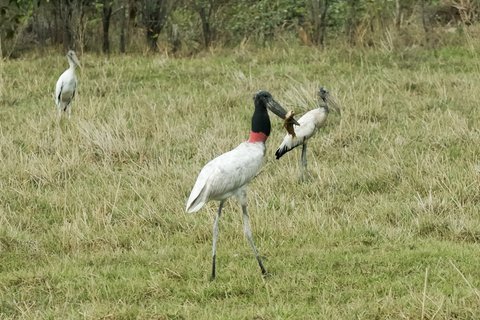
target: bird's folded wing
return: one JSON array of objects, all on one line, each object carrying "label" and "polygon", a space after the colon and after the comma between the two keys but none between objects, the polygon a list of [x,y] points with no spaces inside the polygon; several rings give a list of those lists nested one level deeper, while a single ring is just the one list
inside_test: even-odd
[{"label": "bird's folded wing", "polygon": [[253,179],[261,167],[263,160],[263,146],[252,146],[255,144],[243,143],[231,151],[221,155],[208,163],[201,171],[194,186],[187,202],[187,212],[193,212],[197,211],[209,200],[220,200],[225,199],[231,196],[241,187]]}]

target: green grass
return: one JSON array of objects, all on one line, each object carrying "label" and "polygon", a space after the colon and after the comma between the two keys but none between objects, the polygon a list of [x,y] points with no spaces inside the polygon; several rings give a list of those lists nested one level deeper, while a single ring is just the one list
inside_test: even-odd
[{"label": "green grass", "polygon": [[[450,47],[433,51],[419,48],[400,52],[345,50],[320,51],[306,47],[274,48],[223,51],[187,59],[173,59],[162,56],[81,56],[83,67],[78,74],[80,84],[70,121],[64,119],[57,125],[53,97],[55,81],[68,64],[61,54],[1,62],[0,112],[0,319],[332,319],[480,319],[480,111],[480,59],[474,50]],[[247,139],[253,106],[252,96],[258,89],[268,89],[281,104],[300,113],[312,108],[317,86],[325,85],[342,105],[342,116],[332,113],[327,125],[309,145],[309,180],[299,184],[299,149],[276,161],[273,154],[285,133],[280,120],[272,116],[273,127],[262,172],[251,184],[248,195],[254,235],[270,276],[264,280],[242,232],[240,209],[233,199],[227,203],[220,225],[217,279],[210,283],[212,224],[217,203],[210,203],[197,215],[184,214],[185,202],[201,168],[211,159]]]}]

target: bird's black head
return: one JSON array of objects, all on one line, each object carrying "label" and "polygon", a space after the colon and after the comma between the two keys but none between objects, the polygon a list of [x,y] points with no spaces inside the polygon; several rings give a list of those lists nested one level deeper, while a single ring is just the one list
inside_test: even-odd
[{"label": "bird's black head", "polygon": [[263,90],[259,90],[254,96],[254,101],[256,109],[257,108],[261,108],[268,109],[274,113],[274,114],[283,119],[285,119],[287,113],[285,109],[277,102],[273,99],[272,95],[267,91]]},{"label": "bird's black head", "polygon": [[257,92],[254,96],[255,111],[252,120],[252,132],[263,132],[267,137],[270,133],[271,127],[267,109],[271,110],[274,114],[283,119],[285,119],[287,113],[285,109],[277,102],[273,98],[271,94],[266,91],[262,90]]},{"label": "bird's black head", "polygon": [[318,93],[319,98],[323,100],[323,102],[327,103],[327,100],[329,93],[326,89],[327,88],[321,87],[320,86]]},{"label": "bird's black head", "polygon": [[254,94],[253,98],[255,102],[256,103],[260,103],[263,101],[267,101],[273,99],[272,95],[267,91],[263,90],[261,90]]},{"label": "bird's black head", "polygon": [[324,105],[323,108],[324,106],[327,110],[328,112],[329,107],[332,107],[332,109],[340,114],[341,114],[341,111],[338,105],[335,100],[331,97],[329,92],[326,88],[322,87],[320,87],[318,93],[319,100],[323,101]]}]

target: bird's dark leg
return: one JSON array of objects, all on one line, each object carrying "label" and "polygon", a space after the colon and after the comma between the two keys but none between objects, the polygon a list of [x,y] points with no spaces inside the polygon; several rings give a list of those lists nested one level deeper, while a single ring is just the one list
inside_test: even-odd
[{"label": "bird's dark leg", "polygon": [[264,266],[260,257],[257,249],[255,245],[253,237],[249,220],[249,216],[247,210],[246,198],[246,194],[245,190],[241,190],[238,195],[238,198],[242,208],[243,218],[244,232],[257,260],[258,263],[260,268],[263,275],[264,275],[268,274]]},{"label": "bird's dark leg", "polygon": [[216,249],[218,237],[218,225],[221,214],[222,209],[225,201],[223,200],[219,203],[219,207],[215,219],[213,227],[213,234],[212,255],[212,269],[211,280],[214,280],[216,275]]},{"label": "bird's dark leg", "polygon": [[302,146],[301,161],[301,175],[300,180],[303,181],[305,177],[305,173],[307,168],[307,145],[305,142]]},{"label": "bird's dark leg", "polygon": [[242,205],[243,217],[244,228],[244,232],[246,236],[258,262],[260,268],[263,275],[264,275],[268,274],[264,266],[260,257],[257,249],[254,242],[252,233],[249,220],[249,216],[247,212],[247,208],[246,205]]}]

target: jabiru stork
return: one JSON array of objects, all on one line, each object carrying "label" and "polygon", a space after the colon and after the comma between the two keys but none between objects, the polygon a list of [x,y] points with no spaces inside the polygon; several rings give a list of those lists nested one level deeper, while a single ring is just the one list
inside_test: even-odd
[{"label": "jabiru stork", "polygon": [[76,66],[80,66],[80,63],[74,51],[69,50],[66,56],[69,64],[69,68],[62,73],[58,80],[56,84],[55,93],[55,102],[57,107],[59,118],[61,117],[62,111],[68,113],[68,117],[71,118],[71,103],[75,95],[76,90],[77,86],[77,79],[75,73]]},{"label": "jabiru stork", "polygon": [[323,87],[321,87],[318,92],[318,108],[309,111],[302,116],[298,121],[301,126],[294,128],[292,123],[288,121],[290,114],[286,116],[286,127],[288,134],[284,137],[283,141],[275,152],[276,159],[278,159],[288,152],[301,145],[302,149],[300,164],[302,169],[300,179],[303,180],[307,165],[307,143],[310,138],[315,135],[318,129],[324,125],[327,119],[329,112],[329,103],[334,110],[340,113],[340,109],[336,103],[331,99],[328,91]]},{"label": "jabiru stork", "polygon": [[[285,119],[287,113],[281,105],[273,99],[272,95],[266,91],[259,91],[254,96],[254,111],[251,122],[251,131],[248,140],[240,144],[236,148],[213,159],[205,165],[199,174],[186,204],[186,213],[193,213],[199,211],[208,201],[213,200],[219,201],[219,205],[213,226],[212,263],[211,280],[215,279],[216,273],[216,253],[219,221],[225,201],[232,196],[236,197],[242,209],[244,233],[252,249],[263,275],[267,273],[254,242],[247,209],[247,196],[246,189],[247,185],[257,174],[261,168],[266,148],[265,143],[271,131],[271,125],[267,108],[280,118]],[[298,123],[293,119],[293,123]]]}]

